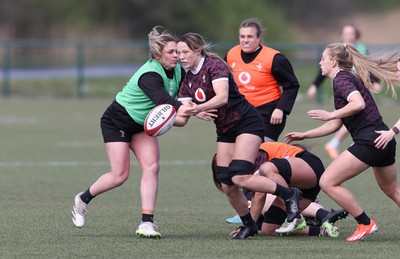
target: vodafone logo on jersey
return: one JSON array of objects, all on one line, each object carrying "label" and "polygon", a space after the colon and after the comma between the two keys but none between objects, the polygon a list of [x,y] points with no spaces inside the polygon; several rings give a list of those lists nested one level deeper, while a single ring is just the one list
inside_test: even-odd
[{"label": "vodafone logo on jersey", "polygon": [[202,102],[206,101],[206,96],[204,92],[201,88],[198,88],[195,92],[195,98],[197,101]]},{"label": "vodafone logo on jersey", "polygon": [[247,72],[241,72],[238,76],[240,83],[244,84],[248,84],[250,82],[251,78],[250,74]]}]

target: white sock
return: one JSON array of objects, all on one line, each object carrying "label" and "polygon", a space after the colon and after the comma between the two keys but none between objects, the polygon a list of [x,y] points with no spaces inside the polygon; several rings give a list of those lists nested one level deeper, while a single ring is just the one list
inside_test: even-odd
[{"label": "white sock", "polygon": [[338,138],[334,137],[326,144],[333,148],[338,149],[338,148],[340,144],[340,142]]}]

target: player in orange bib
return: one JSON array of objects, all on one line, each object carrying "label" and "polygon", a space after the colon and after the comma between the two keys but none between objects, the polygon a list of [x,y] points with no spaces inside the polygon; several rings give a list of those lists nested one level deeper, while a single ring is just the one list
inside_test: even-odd
[{"label": "player in orange bib", "polygon": [[261,32],[262,30],[260,22],[255,19],[247,19],[242,22],[239,27],[239,44],[228,51],[225,59],[231,68],[240,91],[245,97],[262,115],[265,127],[265,141],[277,141],[285,126],[287,116],[291,111],[294,105],[298,92],[300,86],[290,62],[283,54],[276,50],[266,46],[261,43]]},{"label": "player in orange bib", "polygon": [[[287,116],[293,108],[299,87],[299,83],[296,77],[290,62],[285,56],[278,51],[262,44],[261,39],[262,26],[258,20],[251,18],[243,21],[239,27],[239,44],[228,51],[225,58],[232,71],[239,90],[245,97],[260,113],[262,117],[265,130],[264,137],[264,141],[277,141],[285,126]],[[241,223],[240,219],[237,215],[226,219],[226,223]],[[251,200],[250,194],[246,194],[247,200]]]}]

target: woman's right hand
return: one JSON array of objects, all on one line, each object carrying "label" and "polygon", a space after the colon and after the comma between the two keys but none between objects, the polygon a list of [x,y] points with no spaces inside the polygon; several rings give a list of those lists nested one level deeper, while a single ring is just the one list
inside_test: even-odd
[{"label": "woman's right hand", "polygon": [[177,115],[180,116],[184,117],[186,116],[190,116],[199,109],[197,105],[195,103],[191,102],[182,102],[183,105],[180,106],[177,112]]},{"label": "woman's right hand", "polygon": [[202,107],[199,105],[191,101],[186,101],[181,103],[184,105],[181,105],[178,111],[178,115],[185,116],[194,116],[203,111]]},{"label": "woman's right hand", "polygon": [[289,144],[294,141],[299,140],[303,140],[305,137],[305,133],[303,132],[291,132],[287,134],[284,137],[285,142]]}]

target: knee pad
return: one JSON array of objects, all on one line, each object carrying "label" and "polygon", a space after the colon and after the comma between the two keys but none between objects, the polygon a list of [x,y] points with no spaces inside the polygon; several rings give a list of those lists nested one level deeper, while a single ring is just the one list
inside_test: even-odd
[{"label": "knee pad", "polygon": [[234,185],[234,184],[231,179],[231,176],[228,170],[228,167],[225,167],[217,166],[216,176],[217,178],[220,182],[230,186]]},{"label": "knee pad", "polygon": [[264,213],[264,223],[274,224],[278,225],[282,225],[283,224],[285,220],[287,215],[286,211],[274,205],[271,205],[269,209]]},{"label": "knee pad", "polygon": [[229,165],[228,170],[231,176],[232,177],[238,175],[249,175],[253,168],[253,163],[250,162],[245,160],[232,160],[230,164]]},{"label": "knee pad", "polygon": [[283,159],[273,158],[270,162],[276,166],[280,175],[282,176],[288,185],[289,185],[291,181],[292,171],[291,166],[288,160],[287,159]]}]

